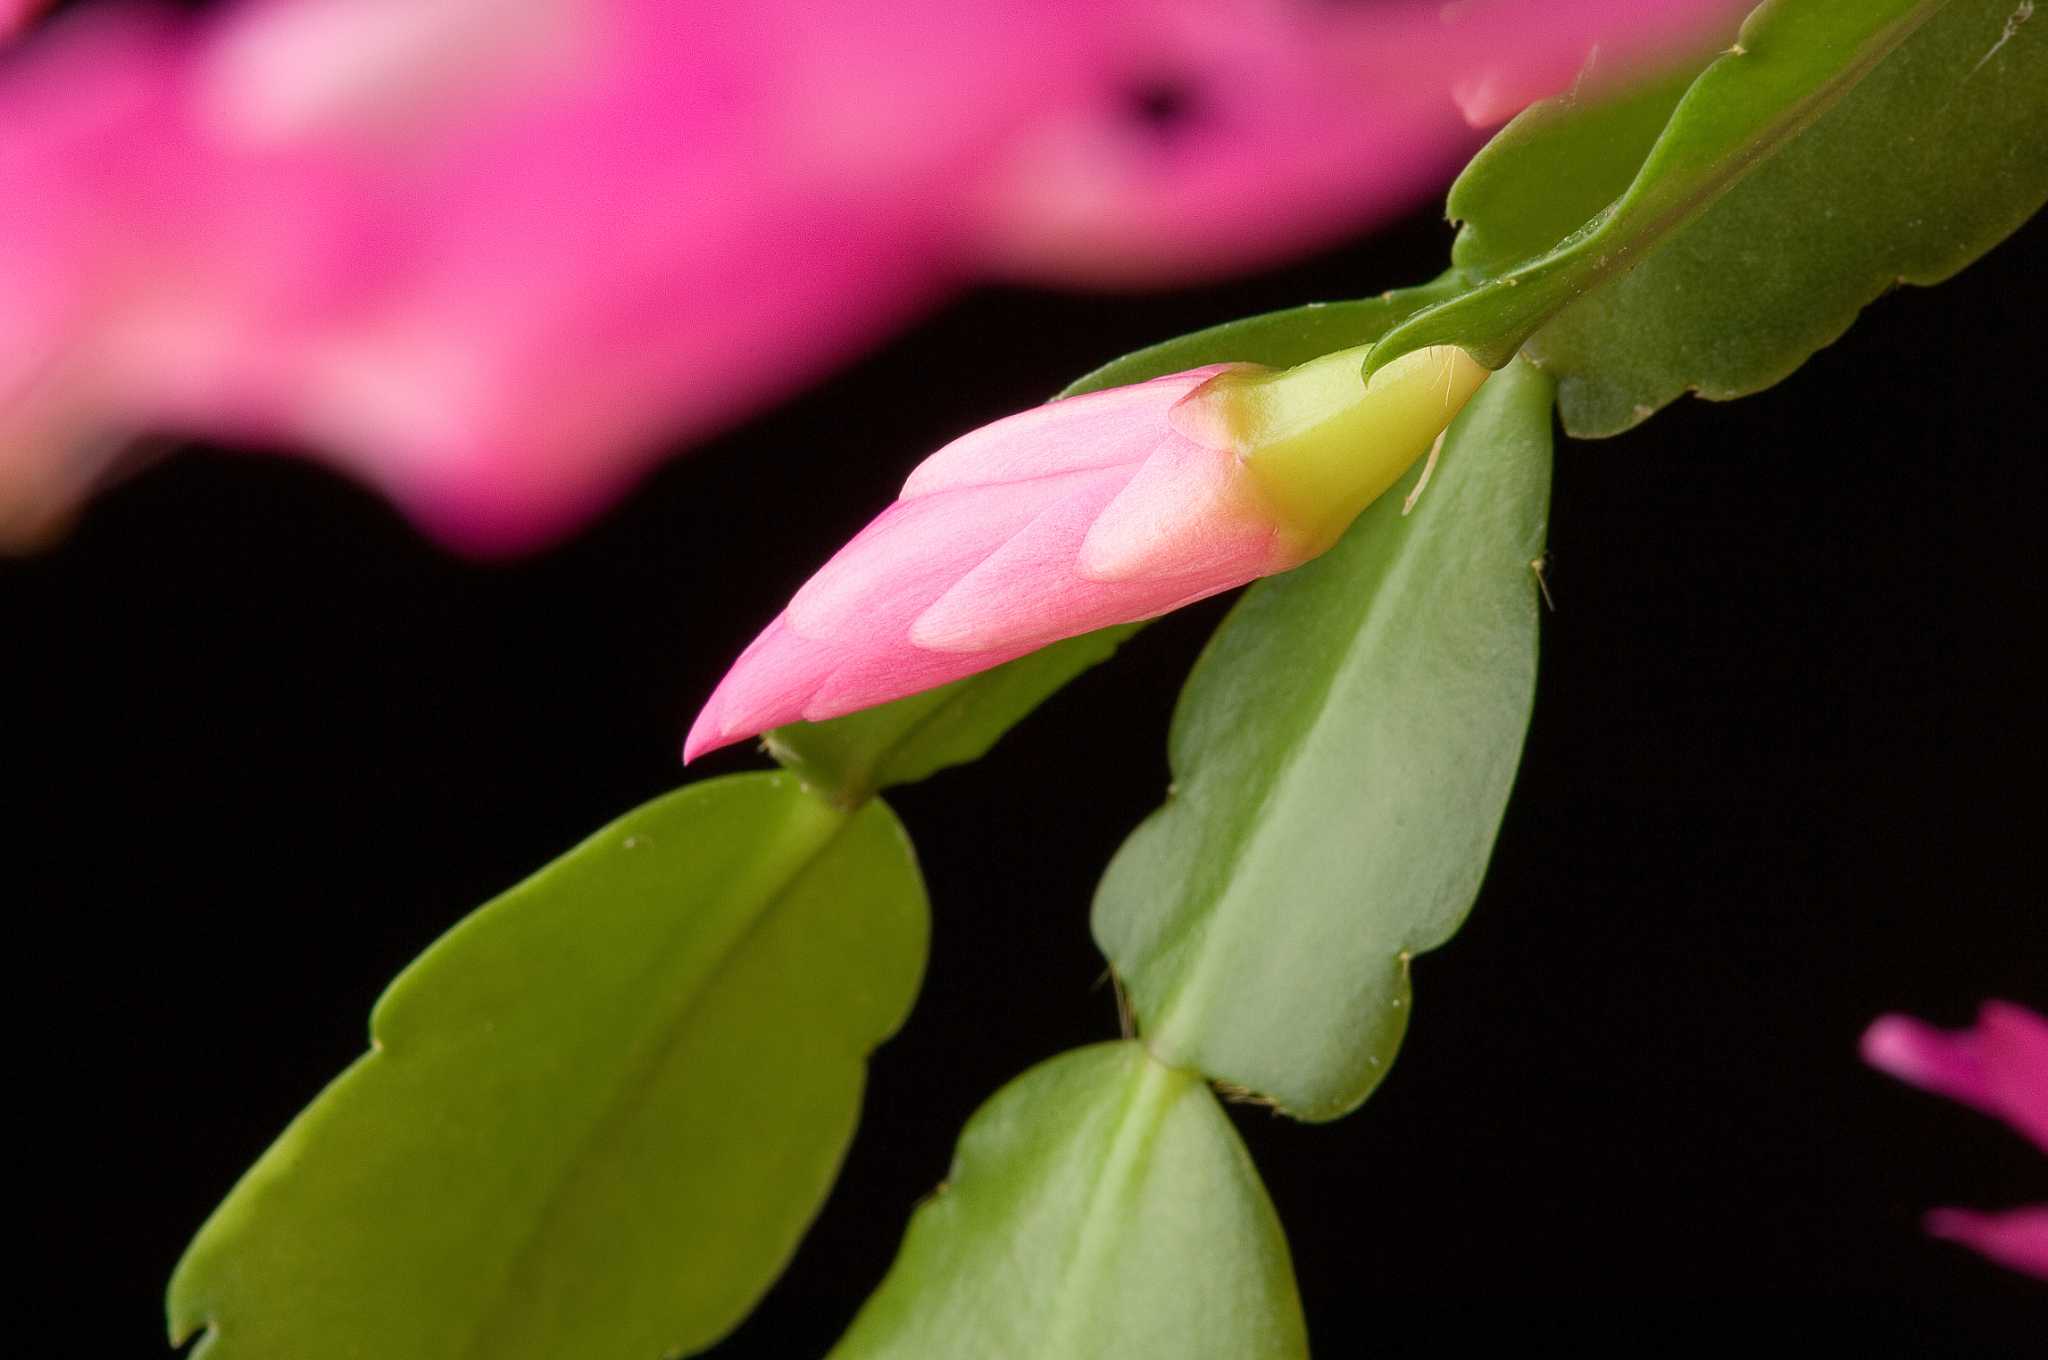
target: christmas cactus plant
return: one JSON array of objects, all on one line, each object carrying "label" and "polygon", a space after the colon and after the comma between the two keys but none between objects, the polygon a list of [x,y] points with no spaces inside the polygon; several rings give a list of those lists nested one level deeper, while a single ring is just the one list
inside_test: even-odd
[{"label": "christmas cactus plant", "polygon": [[[1686,393],[1728,401],[1785,383],[1890,288],[1944,282],[2024,225],[2048,197],[2048,34],[2008,0],[1434,6],[1087,6],[705,6],[554,0],[518,14],[460,0],[391,5],[272,0],[189,19],[92,5],[27,25],[0,66],[0,266],[0,524],[18,544],[46,541],[142,432],[171,428],[308,450],[385,491],[414,521],[462,548],[496,550],[563,533],[643,475],[657,450],[771,403],[971,277],[1156,284],[1268,260],[1365,223],[1471,151],[1445,203],[1457,231],[1441,272],[1213,325],[1099,364],[1045,404],[1003,412],[935,447],[899,450],[901,492],[835,553],[824,542],[676,739],[715,772],[628,811],[448,929],[377,1001],[369,1046],[281,1131],[199,1228],[168,1283],[169,1336],[209,1360],[713,1355],[770,1291],[833,1189],[859,1124],[870,1057],[912,1014],[937,912],[890,792],[978,760],[1153,620],[1241,586],[1173,705],[1162,800],[1105,862],[1088,919],[1118,1006],[1095,1042],[1043,1054],[965,1121],[950,1170],[887,1226],[895,1256],[832,1357],[1302,1357],[1310,1332],[1283,1223],[1226,1105],[1322,1124],[1355,1112],[1387,1077],[1411,1020],[1411,972],[1475,907],[1535,706],[1559,450],[1638,427]],[[1887,1019],[1865,1044],[1873,1064],[2041,1133],[2041,1017],[2007,1002],[1964,1037]],[[2021,1272],[2048,1272],[2041,1210],[1941,1211],[1932,1227]],[[1096,96],[1132,71],[1151,72],[1143,120],[1192,123],[1177,149],[1111,139]]]}]

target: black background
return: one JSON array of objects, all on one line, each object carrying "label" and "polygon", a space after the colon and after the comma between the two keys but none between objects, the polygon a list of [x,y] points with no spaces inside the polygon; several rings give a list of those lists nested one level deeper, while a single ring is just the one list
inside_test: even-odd
[{"label": "black background", "polygon": [[[1797,1301],[1827,1330],[1770,1325],[1781,1342],[1865,1334],[1886,1354],[2007,1354],[2038,1347],[2048,1290],[1919,1235],[1917,1214],[1937,1202],[1994,1206],[2048,1195],[2048,1163],[2009,1130],[1863,1069],[1855,1037],[1887,1008],[1960,1024],[1986,995],[2044,1002],[2048,954],[2037,875],[2041,599],[2043,230],[2039,222],[1948,286],[1893,294],[1787,384],[1742,403],[1682,402],[1626,437],[1561,447],[1551,539],[1553,591],[1534,730],[1486,887],[1462,935],[1415,966],[1418,1013],[1396,1071],[1358,1114],[1320,1128],[1234,1110],[1289,1231],[1318,1353],[1343,1356],[1455,1333],[1505,1300],[1533,1341],[1637,1325],[1731,1326]],[[965,300],[813,392],[670,464],[627,503],[574,541],[526,560],[478,566],[423,543],[369,494],[290,459],[188,451],[106,496],[54,550],[0,568],[0,636],[7,638],[8,895],[24,1015],[14,1027],[33,1237],[96,1302],[71,1321],[95,1354],[155,1354],[161,1285],[190,1231],[294,1112],[358,1052],[380,986],[447,925],[611,817],[680,781],[679,740],[721,669],[827,552],[881,506],[923,452],[1130,347],[1237,314],[1420,280],[1440,267],[1449,230],[1427,214],[1327,256],[1245,282],[1137,300],[989,290]],[[875,1059],[864,1121],[840,1183],[788,1275],[718,1356],[818,1354],[886,1269],[910,1206],[943,1175],[959,1124],[995,1088],[1042,1058],[1117,1032],[1085,914],[1099,868],[1164,789],[1164,728],[1175,688],[1225,601],[1162,623],[1050,703],[985,761],[891,796],[918,843],[936,914],[929,977],[911,1022]],[[704,775],[760,765],[745,750],[707,760]]]}]

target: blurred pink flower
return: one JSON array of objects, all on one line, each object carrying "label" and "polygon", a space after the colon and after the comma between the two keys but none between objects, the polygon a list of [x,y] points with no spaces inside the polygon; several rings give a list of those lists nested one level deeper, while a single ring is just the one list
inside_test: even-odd
[{"label": "blurred pink flower", "polygon": [[1463,112],[1490,121],[1571,80],[1598,41],[1603,71],[1623,73],[1726,30],[1735,0],[1398,0],[1350,7],[1285,0],[882,0],[868,5],[802,0],[243,0],[192,19],[133,5],[85,6],[8,47],[0,70],[0,542],[33,540],[101,481],[129,435],[151,429],[306,449],[381,488],[434,533],[477,550],[520,546],[561,531],[613,498],[673,442],[701,437],[794,389],[975,277],[1100,284],[1160,283],[1250,266],[1360,228],[1439,180],[1473,143]]},{"label": "blurred pink flower", "polygon": [[685,745],[685,760],[788,722],[826,719],[950,682],[1083,632],[1163,613],[1316,557],[1424,451],[1487,376],[1463,351],[1444,347],[1411,353],[1363,381],[1360,351],[1345,351],[1280,374],[1250,364],[1210,366],[1050,403],[975,430],[938,450],[912,472],[897,500],[815,574],[736,663],[699,714]]},{"label": "blurred pink flower", "polygon": [[[1887,1015],[1872,1024],[1861,1040],[1862,1055],[1872,1066],[1923,1089],[1949,1097],[2006,1122],[2048,1153],[2048,1019],[2016,1003],[1985,1002],[1974,1029],[1946,1032],[1904,1015]],[[1999,1212],[1939,1209],[1927,1215],[1928,1232],[1958,1242],[2010,1268],[2048,1279],[2048,1203]]]},{"label": "blurred pink flower", "polygon": [[0,0],[0,43],[5,41],[27,26],[29,22],[44,6],[47,0]]}]

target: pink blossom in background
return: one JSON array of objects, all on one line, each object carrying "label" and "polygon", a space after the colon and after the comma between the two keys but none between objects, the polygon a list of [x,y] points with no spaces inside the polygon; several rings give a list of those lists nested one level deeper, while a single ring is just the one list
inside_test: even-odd
[{"label": "pink blossom in background", "polygon": [[0,0],[0,44],[6,41],[27,24],[41,6],[42,0]]},{"label": "pink blossom in background", "polygon": [[858,7],[819,0],[243,0],[193,18],[134,4],[86,5],[11,43],[0,67],[0,542],[34,542],[104,478],[132,434],[152,430],[303,449],[379,487],[428,530],[473,550],[516,548],[564,531],[620,493],[668,446],[703,436],[790,392],[975,279],[1153,285],[1254,266],[1359,229],[1442,180],[1475,140],[1465,114],[1491,121],[1570,81],[1598,42],[1601,71],[1623,72],[1725,34],[1740,7],[1727,0],[1480,0],[1339,6],[1283,0],[883,0]]},{"label": "pink blossom in background", "polygon": [[[2016,1004],[1994,1001],[1983,1004],[1975,1028],[1947,1032],[1906,1016],[1888,1015],[1873,1023],[1861,1040],[1862,1055],[1872,1066],[1920,1088],[1948,1097],[2006,1122],[2048,1153],[2048,1018]],[[2010,1268],[2048,1279],[2048,1203],[1996,1212],[1944,1208],[1928,1214],[1927,1229],[1937,1237],[1957,1241]]]}]

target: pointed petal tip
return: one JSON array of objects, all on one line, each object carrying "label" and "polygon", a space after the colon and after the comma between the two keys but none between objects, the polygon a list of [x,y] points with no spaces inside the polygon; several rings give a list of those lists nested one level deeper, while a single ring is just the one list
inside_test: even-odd
[{"label": "pointed petal tip", "polygon": [[708,704],[706,710],[693,725],[683,745],[682,762],[686,767],[701,757],[754,738],[760,737],[773,728],[793,719],[783,718],[750,724],[744,721],[726,721],[722,714],[715,714]]},{"label": "pointed petal tip", "polygon": [[681,753],[681,762],[686,768],[696,759],[709,751],[717,748],[713,739],[707,734],[701,734],[698,726],[693,726],[684,743]]},{"label": "pointed petal tip", "polygon": [[700,757],[765,734],[768,730],[797,719],[797,714],[786,706],[772,710],[758,706],[733,712],[733,681],[744,665],[744,657],[712,693],[689,730],[682,748],[682,762],[686,767]]},{"label": "pointed petal tip", "polygon": [[835,649],[800,637],[789,629],[785,616],[778,616],[739,656],[711,694],[691,728],[684,745],[684,764],[720,748],[760,735],[773,728],[798,719],[835,662]]},{"label": "pointed petal tip", "polygon": [[697,758],[730,743],[724,733],[720,712],[722,708],[722,684],[706,702],[691,726],[682,749],[682,762],[686,767]]}]

